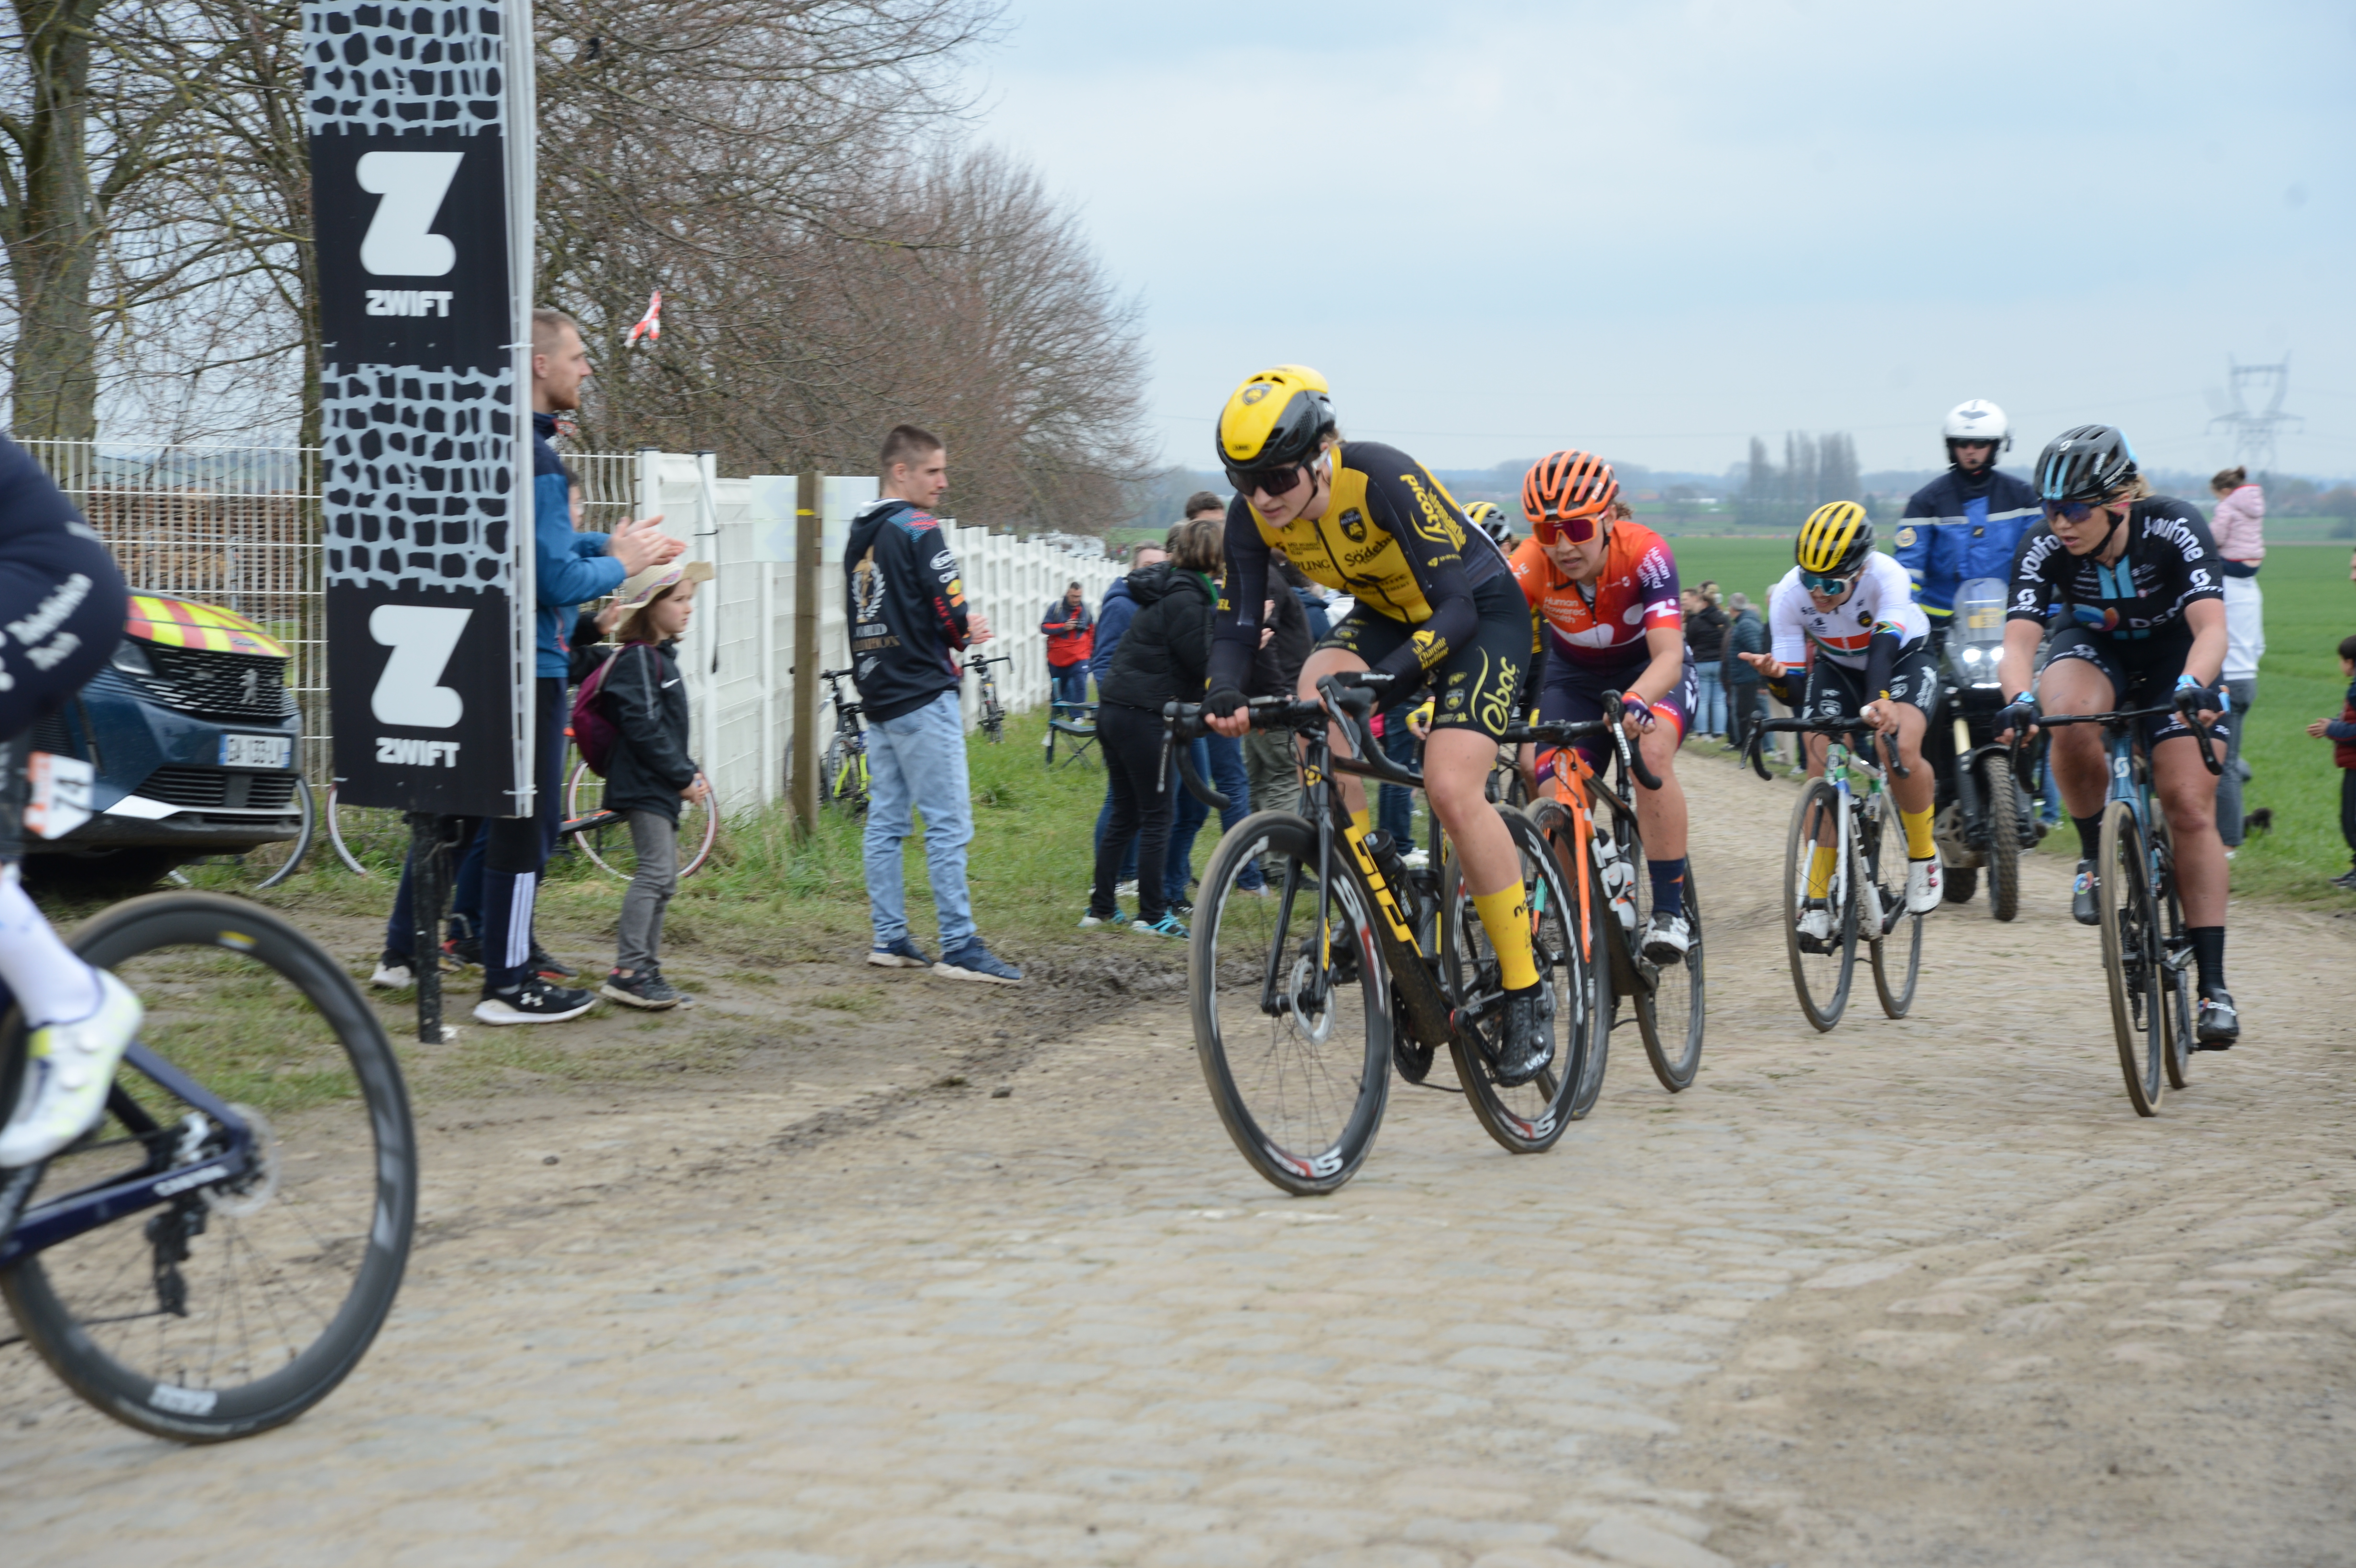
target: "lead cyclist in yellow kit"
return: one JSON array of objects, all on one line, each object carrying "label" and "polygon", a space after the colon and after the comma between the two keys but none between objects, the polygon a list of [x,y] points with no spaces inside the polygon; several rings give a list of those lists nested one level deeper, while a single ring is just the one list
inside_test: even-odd
[{"label": "lead cyclist in yellow kit", "polygon": [[[1518,716],[1536,643],[1535,618],[1495,541],[1469,525],[1456,503],[1420,464],[1387,444],[1340,441],[1325,379],[1305,367],[1283,365],[1250,377],[1229,397],[1217,423],[1220,462],[1237,493],[1226,514],[1226,584],[1215,619],[1205,709],[1208,727],[1231,737],[1248,731],[1244,686],[1259,640],[1270,549],[1279,548],[1309,578],[1355,596],[1355,609],[1312,651],[1299,677],[1298,696],[1314,700],[1322,678],[1369,668],[1394,677],[1384,701],[1394,704],[1430,679],[1436,693],[1422,774],[1430,806],[1460,855],[1472,901],[1499,960],[1505,999],[1498,1079],[1508,1085],[1529,1082],[1551,1061],[1551,1031],[1541,1029],[1541,994],[1515,845],[1484,792],[1504,731]],[[1362,781],[1346,775],[1339,780],[1355,823],[1363,831],[1370,821]]]}]

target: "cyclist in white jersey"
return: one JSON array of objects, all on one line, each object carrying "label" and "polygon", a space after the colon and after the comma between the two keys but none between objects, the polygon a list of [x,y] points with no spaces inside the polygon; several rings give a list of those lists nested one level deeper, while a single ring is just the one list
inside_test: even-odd
[{"label": "cyclist in white jersey", "polygon": [[[1890,735],[1907,775],[1889,781],[1908,840],[1906,912],[1922,915],[1936,909],[1943,894],[1932,830],[1935,781],[1921,756],[1927,705],[1935,699],[1935,666],[1929,650],[1929,618],[1914,600],[1909,573],[1891,557],[1874,550],[1874,527],[1858,504],[1836,501],[1815,510],[1803,525],[1796,544],[1797,563],[1770,592],[1771,653],[1742,655],[1780,699],[1812,719],[1860,713],[1876,734]],[[1836,853],[1831,846],[1819,846],[1811,862],[1802,930],[1820,938],[1831,930],[1830,909],[1822,906]],[[1826,736],[1807,736],[1807,770],[1811,777],[1823,774]],[[1804,664],[1804,691],[1790,677]]]}]

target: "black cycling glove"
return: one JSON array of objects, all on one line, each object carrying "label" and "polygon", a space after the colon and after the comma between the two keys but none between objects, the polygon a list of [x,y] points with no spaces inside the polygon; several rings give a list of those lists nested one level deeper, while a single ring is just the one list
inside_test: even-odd
[{"label": "black cycling glove", "polygon": [[2190,705],[2193,711],[2230,712],[2231,703],[2230,693],[2219,687],[2204,685],[2188,674],[2179,676],[2174,696],[2180,709],[2188,698],[2192,699]]},{"label": "black cycling glove", "polygon": [[1242,691],[1232,687],[1221,687],[1209,692],[1203,704],[1204,712],[1213,717],[1226,718],[1248,706],[1248,699]]},{"label": "black cycling glove", "polygon": [[2009,731],[2019,733],[2036,722],[2040,716],[2040,710],[2033,694],[2023,691],[1996,715],[1995,727],[1999,733]]}]

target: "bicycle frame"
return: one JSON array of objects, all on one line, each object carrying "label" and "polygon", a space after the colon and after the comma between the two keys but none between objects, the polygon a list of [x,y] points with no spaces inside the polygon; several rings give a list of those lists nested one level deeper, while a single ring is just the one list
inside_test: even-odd
[{"label": "bicycle frame", "polygon": [[[1847,741],[1853,734],[1871,731],[1859,714],[1829,719],[1769,720],[1756,726],[1748,758],[1761,779],[1770,778],[1762,755],[1765,732],[1823,733],[1827,741],[1822,777],[1836,789],[1836,816],[1832,827],[1836,861],[1825,898],[1835,912],[1845,908],[1851,892],[1853,826],[1858,816],[1879,801],[1881,811],[1894,809],[1894,799],[1886,788],[1889,776],[1907,777],[1908,770],[1896,760],[1894,739],[1886,733],[1875,733],[1875,741],[1884,753],[1880,767],[1858,755]],[[1879,910],[1879,929],[1870,940],[1878,940],[1894,927],[1893,910]],[[1860,775],[1866,784],[1861,800],[1851,775]]]},{"label": "bicycle frame", "polygon": [[[1555,799],[1572,813],[1576,826],[1573,863],[1580,906],[1580,939],[1582,958],[1591,962],[1595,955],[1593,911],[1591,907],[1591,846],[1596,831],[1591,792],[1633,818],[1636,813],[1632,793],[1612,785],[1594,769],[1582,750],[1571,742],[1586,735],[1607,732],[1612,737],[1623,780],[1632,777],[1645,787],[1657,790],[1661,784],[1629,741],[1623,724],[1609,717],[1587,721],[1522,726],[1508,731],[1504,739],[1515,744],[1527,740],[1558,747],[1549,784]],[[1614,981],[1624,991],[1651,983],[1644,969],[1655,969],[1624,939],[1613,940]],[[1620,711],[1622,693],[1605,692],[1601,702],[1608,715]]]}]

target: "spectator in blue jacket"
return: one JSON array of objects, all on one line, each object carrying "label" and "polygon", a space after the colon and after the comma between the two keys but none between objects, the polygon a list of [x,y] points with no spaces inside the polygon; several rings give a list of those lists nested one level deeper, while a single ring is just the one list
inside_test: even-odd
[{"label": "spectator in blue jacket", "polygon": [[[565,470],[552,443],[556,412],[576,409],[592,367],[575,322],[562,312],[543,308],[533,312],[533,488],[536,617],[535,709],[537,811],[533,816],[491,819],[486,846],[482,932],[484,983],[475,1019],[494,1025],[555,1022],[576,1017],[595,1004],[593,993],[551,984],[534,971],[531,924],[537,888],[561,815],[569,664],[566,635],[579,604],[611,592],[628,576],[681,554],[685,544],[659,532],[659,517],[624,523],[610,536],[575,531]],[[410,866],[404,869],[381,960],[371,980],[381,987],[412,985],[415,961],[437,962],[438,955],[410,955],[414,931]]]},{"label": "spectator in blue jacket", "polygon": [[1972,400],[1952,410],[1942,426],[1950,468],[1911,497],[1894,538],[1893,556],[1908,570],[1916,600],[1931,619],[1933,653],[1942,647],[1958,587],[1976,578],[2008,579],[2020,539],[2042,518],[2040,503],[2029,483],[1997,469],[1996,458],[2012,443],[2008,421],[2001,408],[1984,400]]}]

